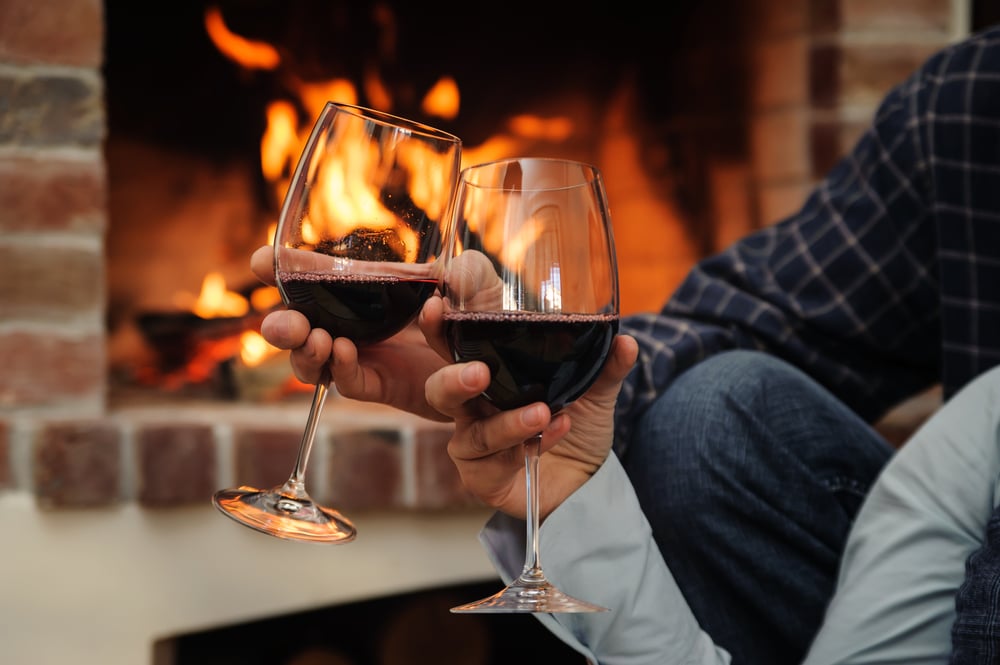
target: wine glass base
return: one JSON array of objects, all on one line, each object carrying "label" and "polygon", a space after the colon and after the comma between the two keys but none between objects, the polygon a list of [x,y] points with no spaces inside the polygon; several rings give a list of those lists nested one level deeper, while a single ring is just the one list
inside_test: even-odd
[{"label": "wine glass base", "polygon": [[284,539],[302,541],[330,543],[345,543],[354,540],[357,532],[353,524],[336,510],[320,506],[308,498],[294,497],[282,492],[277,488],[262,490],[246,486],[233,489],[219,490],[213,497],[213,503],[223,514],[240,523],[262,533]]},{"label": "wine glass base", "polygon": [[607,608],[577,599],[564,593],[547,582],[526,584],[517,581],[493,595],[474,602],[451,608],[451,613],[584,613],[609,611]]}]

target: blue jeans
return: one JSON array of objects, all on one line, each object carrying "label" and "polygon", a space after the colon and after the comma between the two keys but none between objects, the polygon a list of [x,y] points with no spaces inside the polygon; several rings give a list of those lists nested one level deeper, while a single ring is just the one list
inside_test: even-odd
[{"label": "blue jeans", "polygon": [[642,416],[622,458],[665,559],[698,620],[714,641],[732,654],[735,665],[797,665],[805,655],[836,583],[838,562],[853,519],[865,494],[894,451],[871,427],[804,373],[769,354],[733,350],[710,358],[683,373]]}]

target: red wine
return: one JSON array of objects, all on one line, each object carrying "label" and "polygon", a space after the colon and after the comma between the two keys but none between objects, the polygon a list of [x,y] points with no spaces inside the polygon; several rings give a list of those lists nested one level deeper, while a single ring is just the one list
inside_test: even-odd
[{"label": "red wine", "polygon": [[602,369],[619,326],[618,315],[549,314],[525,312],[449,312],[444,315],[446,336],[456,361],[463,362],[477,360],[485,362],[491,370],[492,380],[484,396],[500,408],[506,410],[539,401],[546,402],[554,412],[585,393]]},{"label": "red wine", "polygon": [[357,343],[373,343],[394,335],[414,319],[425,301],[433,292],[437,283],[432,279],[419,279],[390,276],[279,272],[279,282],[288,300],[288,307],[304,314],[313,327],[325,329],[335,337],[346,337]]}]

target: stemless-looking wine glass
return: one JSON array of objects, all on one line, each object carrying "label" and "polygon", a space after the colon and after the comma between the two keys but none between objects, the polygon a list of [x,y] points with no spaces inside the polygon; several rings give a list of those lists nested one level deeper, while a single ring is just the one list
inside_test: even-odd
[{"label": "stemless-looking wine glass", "polygon": [[[601,173],[592,165],[561,159],[517,158],[473,166],[462,171],[457,193],[450,247],[445,252],[442,285],[446,337],[456,361],[483,360],[491,370],[491,383],[483,396],[500,409],[511,409],[542,401],[555,413],[583,394],[600,374],[619,326],[619,297],[616,259],[610,217]],[[592,612],[606,609],[569,596],[546,580],[539,558],[539,434],[525,441],[527,543],[524,567],[518,578],[494,596],[454,608],[452,612]]]},{"label": "stemless-looking wine glass", "polygon": [[[284,199],[273,244],[276,283],[286,306],[304,313],[312,326],[362,345],[381,341],[400,331],[414,319],[425,300],[435,291],[439,276],[437,265],[461,164],[461,142],[457,137],[423,124],[370,109],[330,102],[325,105],[303,150]],[[305,488],[306,466],[331,379],[327,370],[317,384],[294,467],[286,483],[266,490],[245,486],[217,491],[213,502],[226,516],[261,532],[286,539],[338,543],[355,539],[356,527],[338,511],[313,502]]]}]

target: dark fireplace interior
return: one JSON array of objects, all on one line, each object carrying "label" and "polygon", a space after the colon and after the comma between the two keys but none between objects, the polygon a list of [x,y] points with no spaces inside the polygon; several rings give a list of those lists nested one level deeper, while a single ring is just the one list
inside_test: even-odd
[{"label": "dark fireplace interior", "polygon": [[453,615],[448,610],[452,606],[491,594],[497,590],[495,582],[456,586],[403,594],[183,635],[158,645],[161,652],[169,652],[170,659],[156,665],[428,665],[556,665],[585,665],[586,659],[553,636],[531,615]]}]

